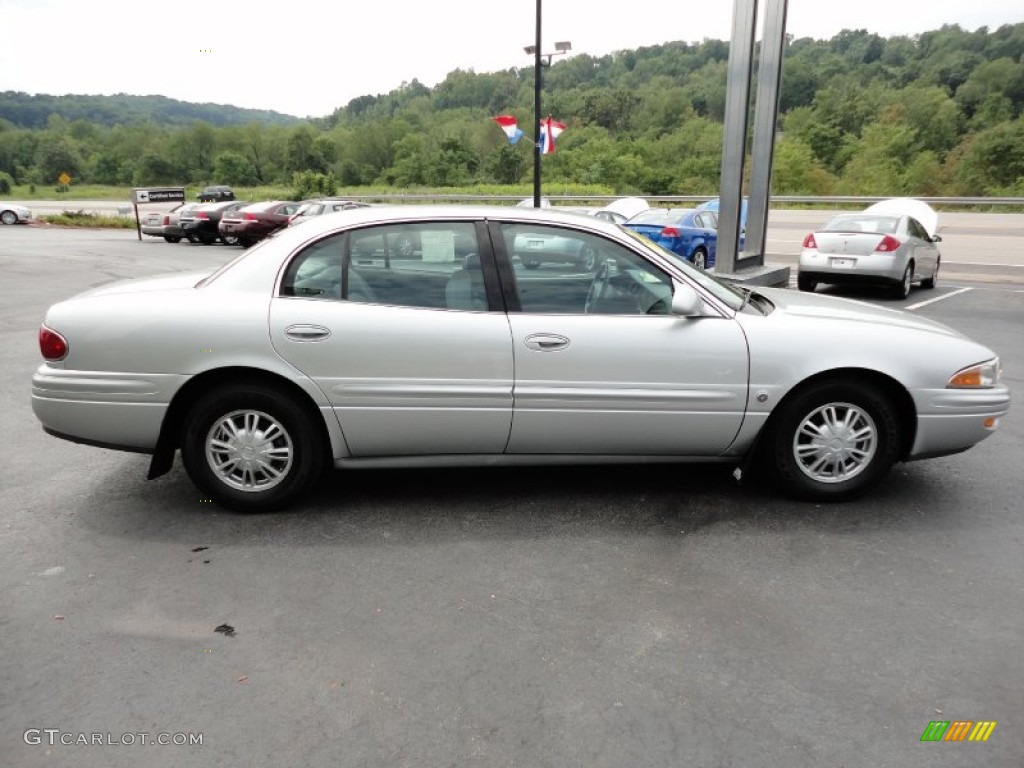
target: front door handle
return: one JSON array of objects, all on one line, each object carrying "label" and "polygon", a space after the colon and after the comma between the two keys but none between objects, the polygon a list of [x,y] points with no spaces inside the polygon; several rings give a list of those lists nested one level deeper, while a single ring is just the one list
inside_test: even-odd
[{"label": "front door handle", "polygon": [[322,326],[309,324],[298,324],[287,327],[284,332],[286,337],[294,341],[304,342],[325,340],[331,335],[331,331],[327,328]]},{"label": "front door handle", "polygon": [[556,334],[539,333],[528,336],[524,341],[527,348],[539,351],[558,351],[567,348],[570,343],[569,338]]}]

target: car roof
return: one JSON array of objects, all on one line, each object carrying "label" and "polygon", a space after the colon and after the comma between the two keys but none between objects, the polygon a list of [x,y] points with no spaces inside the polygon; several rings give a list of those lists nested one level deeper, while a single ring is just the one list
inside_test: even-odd
[{"label": "car roof", "polygon": [[420,221],[425,220],[450,221],[484,219],[497,220],[526,224],[549,224],[557,226],[568,226],[612,234],[621,233],[621,229],[616,224],[594,217],[559,211],[555,209],[537,209],[512,206],[464,205],[391,204],[356,208],[315,217],[298,228],[289,228],[279,233],[275,238],[291,237],[287,232],[302,231],[293,237],[304,240],[334,231],[339,228],[339,222],[344,221],[346,225],[373,225]]}]

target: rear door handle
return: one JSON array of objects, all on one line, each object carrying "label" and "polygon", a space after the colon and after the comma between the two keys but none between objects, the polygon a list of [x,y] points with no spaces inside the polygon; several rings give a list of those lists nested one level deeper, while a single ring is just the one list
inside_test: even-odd
[{"label": "rear door handle", "polygon": [[284,332],[286,337],[294,341],[304,342],[324,340],[331,336],[331,331],[323,326],[308,324],[298,324],[287,327]]},{"label": "rear door handle", "polygon": [[567,348],[570,343],[569,339],[561,335],[555,334],[538,333],[529,335],[524,341],[526,347],[538,351],[558,351]]}]

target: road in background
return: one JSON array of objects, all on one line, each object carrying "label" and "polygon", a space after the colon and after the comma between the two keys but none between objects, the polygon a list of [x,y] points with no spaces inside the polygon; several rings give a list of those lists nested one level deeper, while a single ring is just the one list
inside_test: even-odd
[{"label": "road in background", "polygon": [[[968,279],[987,282],[1010,282],[1024,284],[1024,213],[940,213],[939,233],[943,239],[940,247],[942,255],[942,279]],[[812,230],[823,225],[834,216],[847,211],[837,210],[774,210],[770,212],[766,239],[767,263],[791,267],[795,278],[797,261],[803,239]],[[108,215],[133,212],[128,201],[67,200],[63,201],[32,201],[27,204],[36,216],[60,213],[65,210],[81,210]],[[168,210],[171,206],[154,204],[139,207],[140,215],[153,210]]]}]

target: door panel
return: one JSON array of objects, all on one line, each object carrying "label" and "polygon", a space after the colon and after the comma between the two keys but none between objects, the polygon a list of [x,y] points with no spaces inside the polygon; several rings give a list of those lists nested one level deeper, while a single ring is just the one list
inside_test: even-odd
[{"label": "door panel", "polygon": [[512,416],[513,357],[508,319],[504,311],[489,311],[500,293],[489,247],[481,249],[473,222],[414,222],[347,231],[312,244],[294,257],[283,273],[280,295],[271,302],[270,335],[278,354],[321,386],[337,415],[353,457],[502,452],[507,444]]},{"label": "door panel", "polygon": [[[515,413],[508,453],[553,453],[671,455],[718,455],[728,447],[740,428],[747,395],[748,363],[745,339],[737,322],[722,318],[683,319],[670,316],[583,316],[514,314],[510,316],[516,364]],[[530,340],[540,337],[564,338],[568,342],[549,349],[531,347]]]},{"label": "door panel", "polygon": [[[479,453],[500,453],[506,448],[512,416],[512,358],[509,326],[505,313],[451,311],[279,297],[272,302],[270,321],[272,341],[279,354],[320,386],[334,408],[353,456]],[[330,330],[326,339],[308,341],[294,337],[310,326]]]},{"label": "door panel", "polygon": [[[730,445],[741,425],[747,397],[748,357],[743,331],[734,320],[721,317],[682,318],[670,315],[672,277],[623,244],[567,229],[548,232],[552,236],[581,239],[599,257],[593,276],[551,269],[539,275],[510,259],[503,264],[502,274],[507,280],[509,314],[515,363],[514,416],[508,453],[529,454],[718,455]],[[519,226],[502,224],[492,241],[514,243]]]}]

